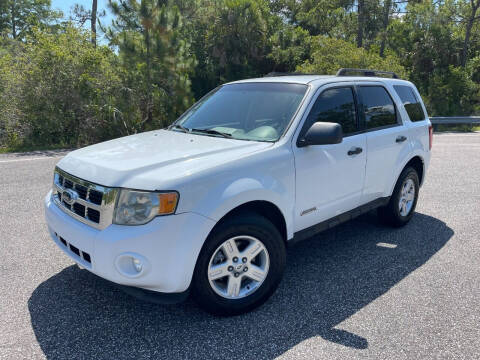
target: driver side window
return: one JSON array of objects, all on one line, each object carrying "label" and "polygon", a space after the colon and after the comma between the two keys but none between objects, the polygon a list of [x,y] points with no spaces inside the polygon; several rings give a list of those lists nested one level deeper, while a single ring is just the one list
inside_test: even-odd
[{"label": "driver side window", "polygon": [[318,122],[328,122],[337,123],[342,126],[344,136],[347,136],[358,131],[355,102],[354,98],[353,89],[350,87],[345,87],[341,88],[336,88],[328,89],[321,93],[315,102],[306,120],[300,136],[303,136],[313,123]]}]

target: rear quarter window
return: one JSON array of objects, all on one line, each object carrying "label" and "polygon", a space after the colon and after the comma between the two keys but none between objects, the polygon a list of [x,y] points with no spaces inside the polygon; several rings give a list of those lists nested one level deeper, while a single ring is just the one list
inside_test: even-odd
[{"label": "rear quarter window", "polygon": [[426,116],[424,112],[421,104],[419,100],[411,87],[402,85],[394,85],[393,87],[399,96],[406,110],[409,117],[412,122],[421,121],[426,119]]}]

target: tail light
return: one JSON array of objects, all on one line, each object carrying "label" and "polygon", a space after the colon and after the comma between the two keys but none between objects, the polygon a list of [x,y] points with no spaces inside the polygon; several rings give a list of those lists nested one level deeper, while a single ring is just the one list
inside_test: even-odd
[{"label": "tail light", "polygon": [[432,148],[433,140],[433,127],[431,124],[429,127],[429,150],[433,149]]}]

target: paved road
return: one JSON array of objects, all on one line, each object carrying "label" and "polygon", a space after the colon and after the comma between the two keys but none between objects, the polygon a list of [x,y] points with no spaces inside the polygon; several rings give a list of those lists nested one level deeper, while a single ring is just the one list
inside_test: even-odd
[{"label": "paved road", "polygon": [[26,156],[0,156],[0,359],[40,358],[59,359],[183,358],[226,359],[314,358],[332,359],[368,358],[391,359],[450,358],[480,359],[480,227],[480,134],[441,134],[434,137],[434,154],[426,183],[422,189],[416,216],[406,228],[394,230],[379,225],[374,215],[370,214],[304,242],[290,250],[285,278],[276,294],[260,309],[249,314],[232,318],[215,318],[203,312],[192,302],[166,307],[142,302],[129,297],[102,280],[77,267],[57,249],[46,233],[41,200],[50,187],[53,167],[59,158],[55,154],[30,154]]}]

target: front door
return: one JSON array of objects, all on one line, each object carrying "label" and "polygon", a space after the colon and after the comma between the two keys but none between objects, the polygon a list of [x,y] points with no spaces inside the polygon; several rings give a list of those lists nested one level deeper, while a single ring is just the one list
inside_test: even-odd
[{"label": "front door", "polygon": [[366,156],[366,135],[359,132],[359,119],[357,111],[357,104],[354,84],[346,84],[322,87],[298,135],[298,139],[302,137],[312,124],[319,121],[339,123],[343,127],[344,139],[340,144],[297,147],[296,141],[292,144],[295,158],[296,182],[295,231],[299,231],[357,207],[360,203],[365,176]]}]

